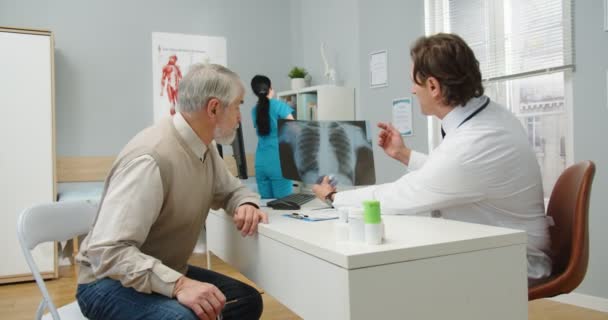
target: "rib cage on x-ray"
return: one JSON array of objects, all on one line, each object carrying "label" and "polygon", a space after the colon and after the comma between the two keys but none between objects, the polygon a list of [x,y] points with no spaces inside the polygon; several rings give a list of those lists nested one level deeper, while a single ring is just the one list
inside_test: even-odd
[{"label": "rib cage on x-ray", "polygon": [[[293,160],[300,180],[306,183],[314,183],[321,175],[333,175],[341,185],[370,184],[375,183],[375,174],[373,164],[373,157],[360,157],[362,150],[365,155],[372,155],[372,148],[371,143],[367,138],[365,127],[365,122],[345,121],[286,121],[281,123],[279,133],[279,142],[290,146]],[[360,165],[366,166],[366,170],[355,170]],[[284,176],[289,177],[289,173],[283,172]],[[289,167],[282,163],[282,168]],[[285,160],[282,154],[281,161]],[[361,163],[362,159],[365,163]]]}]

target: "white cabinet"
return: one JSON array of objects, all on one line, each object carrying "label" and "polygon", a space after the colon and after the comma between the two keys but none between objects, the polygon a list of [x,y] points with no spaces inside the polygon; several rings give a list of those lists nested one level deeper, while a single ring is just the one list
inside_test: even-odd
[{"label": "white cabinet", "polygon": [[355,116],[354,95],[354,89],[352,88],[329,85],[321,85],[301,89],[281,92],[277,93],[277,98],[286,102],[296,110],[296,114],[295,118],[298,120],[354,120]]},{"label": "white cabinet", "polygon": [[[1,116],[0,121],[0,244],[2,259],[0,266],[0,283],[4,283],[31,279],[31,274],[20,249],[16,233],[17,220],[20,213],[26,208],[35,204],[53,201],[55,197],[54,142],[54,94],[53,37],[51,32],[46,31],[0,28],[0,104]],[[53,243],[46,243],[37,247],[33,252],[33,256],[44,277],[57,277],[56,249]]]}]

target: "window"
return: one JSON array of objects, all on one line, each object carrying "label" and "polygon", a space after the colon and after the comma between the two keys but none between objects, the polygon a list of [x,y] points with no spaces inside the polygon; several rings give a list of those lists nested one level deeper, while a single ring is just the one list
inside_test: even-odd
[{"label": "window", "polygon": [[[448,32],[458,34],[470,45],[479,61],[486,93],[490,98],[509,109],[519,118],[528,134],[530,144],[535,152],[542,172],[545,197],[549,197],[555,182],[568,163],[572,163],[571,132],[570,81],[573,67],[572,24],[572,5],[570,0],[425,0],[426,33]],[[432,134],[438,135],[436,120],[431,120]],[[430,141],[438,141],[437,137],[430,136]]]},{"label": "window", "polygon": [[540,126],[541,124],[539,116],[530,116],[526,117],[527,127],[529,142],[532,146],[537,154],[544,153],[544,141],[540,134],[541,131]]}]

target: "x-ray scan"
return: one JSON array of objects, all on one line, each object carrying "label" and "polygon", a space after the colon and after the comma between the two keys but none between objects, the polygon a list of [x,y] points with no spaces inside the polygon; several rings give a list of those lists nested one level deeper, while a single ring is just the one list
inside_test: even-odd
[{"label": "x-ray scan", "polygon": [[279,120],[279,151],[281,163],[282,175],[286,178],[301,181],[307,184],[314,184],[320,176],[329,175],[334,177],[339,185],[369,185],[375,183],[375,172],[371,140],[368,136],[367,125],[365,121],[301,121]]}]

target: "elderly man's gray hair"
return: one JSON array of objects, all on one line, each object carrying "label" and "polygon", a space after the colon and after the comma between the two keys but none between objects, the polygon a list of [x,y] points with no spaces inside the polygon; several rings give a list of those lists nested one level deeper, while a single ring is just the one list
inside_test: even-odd
[{"label": "elderly man's gray hair", "polygon": [[238,75],[229,69],[220,65],[214,64],[194,64],[183,78],[179,85],[177,111],[190,113],[201,111],[207,104],[211,98],[217,98],[221,103],[222,107],[226,107],[238,97],[240,93],[244,91],[244,87]]}]

